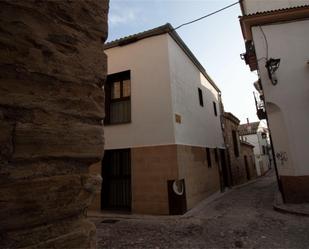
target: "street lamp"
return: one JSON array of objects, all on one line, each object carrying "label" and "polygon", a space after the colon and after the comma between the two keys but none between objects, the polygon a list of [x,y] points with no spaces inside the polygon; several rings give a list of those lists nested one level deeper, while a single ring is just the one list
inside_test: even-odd
[{"label": "street lamp", "polygon": [[275,73],[278,69],[280,64],[280,60],[282,59],[275,59],[271,58],[267,60],[265,66],[267,69],[269,78],[274,86],[275,85],[278,83],[278,80]]}]

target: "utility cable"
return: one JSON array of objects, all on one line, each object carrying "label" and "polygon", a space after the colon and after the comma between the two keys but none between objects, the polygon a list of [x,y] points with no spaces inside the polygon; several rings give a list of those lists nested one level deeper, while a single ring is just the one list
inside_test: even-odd
[{"label": "utility cable", "polygon": [[186,23],[184,23],[180,25],[173,29],[174,30],[176,30],[186,25],[188,25],[201,20],[208,17],[213,15],[224,10],[229,8],[235,5],[239,4],[239,1],[236,2],[220,9],[211,13],[206,15],[194,20],[190,21]]}]

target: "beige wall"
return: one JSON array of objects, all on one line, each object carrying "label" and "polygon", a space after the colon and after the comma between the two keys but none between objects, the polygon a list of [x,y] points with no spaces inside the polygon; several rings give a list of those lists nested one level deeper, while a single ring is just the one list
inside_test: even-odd
[{"label": "beige wall", "polygon": [[168,198],[167,181],[170,180],[177,179],[178,172],[177,165],[177,149],[176,145],[169,145],[165,146],[145,147],[131,149],[132,187],[132,212],[135,213],[162,214],[169,214]]},{"label": "beige wall", "polygon": [[[147,147],[131,148],[131,170],[132,200],[132,213],[147,214],[158,214],[165,215],[169,214],[169,205],[167,181],[172,180],[185,179],[186,194],[187,202],[187,210],[191,209],[201,201],[212,194],[220,190],[220,181],[218,165],[215,159],[214,149],[210,149],[212,163],[212,167],[208,167],[206,155],[206,148],[202,147],[179,145],[165,145],[161,146],[151,146]],[[89,210],[101,211],[101,194],[97,193],[96,197],[93,202]],[[100,174],[101,170],[101,164],[97,163],[90,167],[91,174]]]},{"label": "beige wall", "polygon": [[[179,179],[185,178],[186,191],[187,205],[188,210],[192,208],[201,201],[211,195],[220,190],[220,179],[218,166],[218,162],[215,161],[214,149],[210,149],[212,165],[213,166],[209,167],[208,166],[206,155],[206,148],[204,147],[177,145],[177,153],[179,172]],[[219,160],[219,154],[218,157]]]},{"label": "beige wall", "polygon": [[170,79],[168,57],[167,34],[163,34],[138,41],[134,43],[123,46],[119,46],[105,50],[108,57],[108,74],[111,74],[127,70],[131,70],[131,123],[127,124],[110,125],[105,127],[105,149],[112,149],[127,148],[171,144],[175,143],[174,126],[174,117],[172,107]]},{"label": "beige wall", "polygon": [[[251,180],[257,177],[257,174],[255,162],[254,147],[246,144],[241,143],[241,158],[243,167],[246,171],[245,165],[244,156],[247,156],[248,167],[249,171],[248,172],[250,176],[250,180]],[[262,174],[265,173],[266,169],[265,171],[262,171]]]}]

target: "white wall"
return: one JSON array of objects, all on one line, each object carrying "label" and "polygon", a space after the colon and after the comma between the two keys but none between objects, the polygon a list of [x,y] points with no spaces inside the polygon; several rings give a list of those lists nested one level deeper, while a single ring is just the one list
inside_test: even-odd
[{"label": "white wall", "polygon": [[171,144],[175,143],[174,128],[173,124],[174,118],[172,108],[168,54],[167,34],[156,36],[133,43],[125,46],[104,50],[108,57],[108,74],[116,73],[127,70],[131,70],[131,118],[132,122],[128,124],[111,125],[105,127],[105,149],[111,149],[133,147],[167,144]]},{"label": "white wall", "polygon": [[309,102],[309,67],[308,63],[309,57],[309,20],[300,21],[262,26],[267,40],[269,54],[268,58],[281,58],[280,66],[277,72],[278,84],[274,86],[269,80],[265,66],[265,59],[261,59],[266,56],[266,42],[259,27],[252,27],[254,41],[257,57],[259,60],[259,68],[266,101],[267,103],[266,107],[269,115],[269,122],[276,154],[279,153],[286,155],[287,161],[281,161],[277,159],[278,168],[281,175],[309,175],[309,155],[308,151],[309,147],[309,137],[308,133],[309,123],[309,116],[308,112]]},{"label": "white wall", "polygon": [[[181,116],[181,124],[174,122],[175,128],[175,138],[177,144],[193,145],[206,147],[224,147],[224,143],[222,133],[220,122],[220,111],[218,101],[218,93],[215,89],[200,72],[197,68],[173,39],[170,35],[168,38],[168,47],[170,63],[169,65],[172,89],[172,93],[173,113]],[[204,106],[202,107],[199,103],[198,88],[202,89]],[[213,102],[215,100],[217,107],[217,116],[214,115]]]},{"label": "white wall", "polygon": [[261,12],[271,10],[294,7],[298,6],[307,5],[309,4],[309,0],[244,0],[243,2],[245,14],[252,14],[257,12]]}]

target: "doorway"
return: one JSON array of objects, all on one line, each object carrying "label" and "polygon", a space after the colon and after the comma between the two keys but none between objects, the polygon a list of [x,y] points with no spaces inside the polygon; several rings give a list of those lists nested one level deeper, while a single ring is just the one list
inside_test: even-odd
[{"label": "doorway", "polygon": [[247,180],[250,180],[250,172],[248,162],[247,156],[245,154],[244,158],[245,168],[246,172]]},{"label": "doorway", "polygon": [[230,187],[231,185],[229,178],[230,174],[226,160],[225,149],[217,149],[219,150],[221,166],[222,170],[223,188],[222,187],[223,191],[225,187]]},{"label": "doorway", "polygon": [[102,179],[103,177],[101,196],[101,208],[110,210],[131,211],[131,156],[130,149],[121,149],[117,150],[106,150],[102,163]]}]

